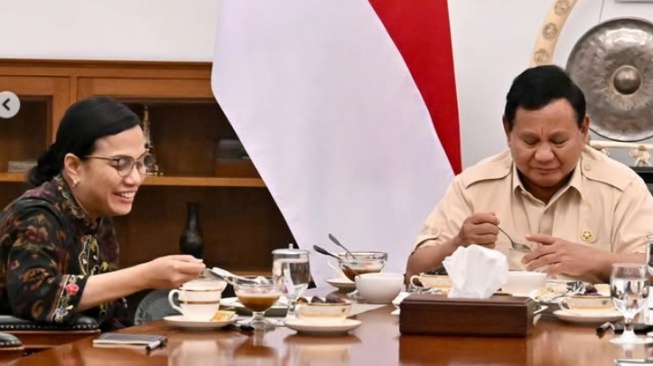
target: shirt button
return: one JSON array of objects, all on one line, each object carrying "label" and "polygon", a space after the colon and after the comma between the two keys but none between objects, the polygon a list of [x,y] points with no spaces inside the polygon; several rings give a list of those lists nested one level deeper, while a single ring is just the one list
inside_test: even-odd
[{"label": "shirt button", "polygon": [[587,163],[589,164],[586,164],[583,166],[584,170],[589,171],[591,170],[591,164]]},{"label": "shirt button", "polygon": [[593,242],[594,240],[594,236],[591,230],[586,230],[588,229],[584,230],[581,236],[582,241],[589,243]]}]

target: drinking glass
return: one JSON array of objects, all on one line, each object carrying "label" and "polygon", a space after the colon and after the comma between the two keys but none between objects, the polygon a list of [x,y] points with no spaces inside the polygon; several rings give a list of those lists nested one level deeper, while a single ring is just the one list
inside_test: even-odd
[{"label": "drinking glass", "polygon": [[266,329],[275,327],[264,317],[265,311],[272,307],[280,297],[283,291],[282,284],[276,281],[272,277],[252,276],[245,276],[243,277],[237,277],[233,279],[233,283],[235,294],[242,305],[252,311],[252,317],[248,323],[256,330]]},{"label": "drinking glass", "polygon": [[653,276],[653,234],[649,234],[647,235],[646,236],[646,263],[648,271],[649,276]]},{"label": "drinking glass", "polygon": [[647,300],[649,292],[649,284],[646,264],[626,263],[619,263],[613,265],[610,283],[610,290],[612,299],[615,307],[624,317],[625,328],[621,336],[610,340],[612,343],[623,344],[641,344],[653,342],[653,339],[637,337],[634,333],[632,323],[634,318],[643,308],[647,304]]},{"label": "drinking glass", "polygon": [[[339,263],[340,268],[347,278],[354,282],[357,275],[368,273],[376,273],[382,270],[387,260],[388,256],[387,252],[371,252],[356,251],[358,252],[346,253],[339,253],[338,255],[341,259]],[[353,291],[346,295],[353,300],[358,300],[358,291]]]},{"label": "drinking glass", "polygon": [[277,249],[272,251],[273,257],[273,267],[272,272],[274,280],[283,284],[283,292],[288,300],[288,306],[287,317],[294,317],[296,304],[297,300],[308,287],[311,279],[309,260],[309,252],[305,250],[293,249],[292,245],[286,249]]},{"label": "drinking glass", "polygon": [[[646,246],[645,250],[646,256],[646,263],[648,271],[649,281],[649,285],[651,284],[650,282],[653,275],[653,234],[649,234],[645,236],[646,242]],[[651,311],[651,300],[649,297],[649,300],[644,311],[645,321],[646,323],[650,323],[652,314]]]}]

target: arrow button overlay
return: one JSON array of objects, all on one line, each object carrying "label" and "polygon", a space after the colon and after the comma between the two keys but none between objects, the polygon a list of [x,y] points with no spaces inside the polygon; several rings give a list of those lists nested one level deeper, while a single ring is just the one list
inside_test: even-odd
[{"label": "arrow button overlay", "polygon": [[14,117],[18,112],[20,108],[20,101],[17,95],[12,92],[8,91],[2,91],[0,94],[0,118],[4,118],[6,119]]}]

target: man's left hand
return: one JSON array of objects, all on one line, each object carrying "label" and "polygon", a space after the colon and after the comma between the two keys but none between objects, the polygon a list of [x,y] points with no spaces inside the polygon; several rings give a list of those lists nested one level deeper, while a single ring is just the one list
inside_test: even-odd
[{"label": "man's left hand", "polygon": [[606,262],[606,252],[600,249],[578,243],[574,243],[558,238],[547,235],[538,234],[526,235],[528,241],[540,243],[541,245],[523,257],[522,262],[528,265],[526,269],[530,271],[540,269],[552,275],[561,274],[578,277],[590,274],[596,275],[601,272]]}]

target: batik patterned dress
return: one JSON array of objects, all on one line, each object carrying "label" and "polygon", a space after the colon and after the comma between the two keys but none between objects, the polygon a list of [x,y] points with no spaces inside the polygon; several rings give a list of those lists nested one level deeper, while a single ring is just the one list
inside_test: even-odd
[{"label": "batik patterned dress", "polygon": [[[113,224],[110,218],[93,219],[86,215],[76,201],[64,179],[58,175],[52,180],[26,192],[0,212],[0,311],[4,314],[12,314],[21,318],[45,322],[62,323],[69,322],[80,314],[78,306],[89,276],[117,270],[119,252]],[[125,299],[116,300],[82,312],[96,319],[106,329],[115,327],[114,321],[125,314],[126,304]]]}]

